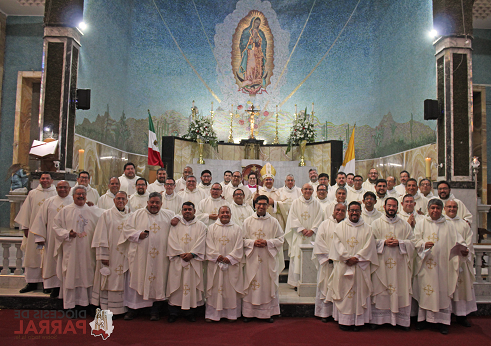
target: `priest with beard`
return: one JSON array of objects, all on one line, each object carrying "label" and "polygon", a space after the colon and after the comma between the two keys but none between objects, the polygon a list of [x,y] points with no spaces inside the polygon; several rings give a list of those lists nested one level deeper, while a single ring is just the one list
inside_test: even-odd
[{"label": "priest with beard", "polygon": [[397,216],[398,202],[394,197],[388,197],[384,204],[385,215],[372,222],[371,227],[376,241],[379,265],[372,275],[373,288],[372,299],[372,309],[371,330],[377,329],[379,325],[388,324],[401,326],[404,330],[409,331],[412,294],[411,286],[414,245],[412,241],[414,237],[410,224]]},{"label": "priest with beard", "polygon": [[288,278],[288,284],[294,287],[298,287],[298,283],[301,273],[301,263],[299,260],[301,253],[300,244],[311,244],[315,239],[315,235],[320,225],[325,218],[319,203],[312,197],[313,191],[313,187],[307,183],[302,187],[302,196],[295,200],[292,205],[285,229],[285,238],[289,245],[288,253],[290,260]]},{"label": "priest with beard", "polygon": [[447,201],[452,200],[456,202],[458,206],[458,216],[465,221],[470,225],[472,224],[473,216],[461,200],[457,199],[451,192],[450,184],[445,181],[440,181],[437,185],[438,198],[445,204]]},{"label": "priest with beard", "polygon": [[138,314],[138,309],[151,307],[151,321],[158,321],[160,317],[160,309],[163,301],[166,297],[166,290],[169,267],[169,262],[167,254],[167,246],[170,226],[174,213],[168,210],[162,209],[162,194],[153,191],[149,196],[146,208],[138,210],[130,215],[123,227],[123,235],[118,242],[118,246],[128,241],[128,272],[125,278],[124,295],[124,305],[129,308],[124,318],[126,320],[133,320]]},{"label": "priest with beard", "polygon": [[129,216],[126,206],[128,202],[127,195],[124,191],[116,192],[114,200],[114,207],[104,212],[97,223],[92,242],[92,248],[95,248],[96,254],[96,264],[94,282],[91,299],[91,304],[99,306],[104,310],[110,310],[115,315],[119,315],[126,312],[124,305],[124,276],[128,269],[127,249],[128,245],[127,241],[119,242],[124,236],[123,231],[125,222]]},{"label": "priest with beard", "polygon": [[[409,194],[413,196],[415,204],[415,209],[417,213],[421,215],[425,215],[427,212],[427,206],[428,200],[418,191],[418,187],[416,179],[412,178],[409,178],[406,183],[406,194]],[[402,196],[398,198],[399,203],[402,204],[402,200]],[[399,209],[402,209],[402,206],[400,204]]]},{"label": "priest with beard", "polygon": [[196,188],[197,182],[197,178],[191,175],[187,177],[185,190],[179,192],[178,194],[182,199],[183,203],[186,202],[192,202],[194,206],[195,205],[198,205],[201,200],[206,198],[208,195],[201,189]]},{"label": "priest with beard", "polygon": [[254,214],[254,210],[252,208],[249,204],[244,203],[244,191],[247,187],[235,189],[233,196],[234,200],[232,204],[230,205],[232,221],[238,225],[242,228],[245,219]]},{"label": "priest with beard", "polygon": [[42,205],[30,230],[31,235],[37,245],[43,247],[42,254],[42,263],[41,267],[42,271],[43,285],[44,289],[51,289],[50,297],[54,298],[58,297],[60,289],[61,283],[57,276],[57,261],[54,255],[53,251],[55,244],[56,235],[53,229],[54,223],[54,219],[58,212],[65,207],[73,203],[73,197],[69,194],[70,186],[67,181],[61,180],[56,185],[56,191],[58,195],[47,199]]},{"label": "priest with beard", "polygon": [[128,198],[135,193],[136,193],[136,180],[141,177],[136,175],[136,166],[131,162],[127,162],[124,166],[124,172],[119,178],[121,186],[120,185],[120,190],[126,192],[128,196]]},{"label": "priest with beard", "polygon": [[366,192],[370,191],[374,193],[375,193],[375,184],[376,182],[379,178],[379,174],[377,169],[375,168],[371,168],[369,171],[368,177],[366,181],[364,183],[363,181],[362,187]]},{"label": "priest with beard", "polygon": [[205,193],[206,197],[210,196],[210,191],[212,184],[211,186],[212,176],[211,171],[207,170],[203,170],[201,173],[201,181],[198,185],[198,189],[202,190]]},{"label": "priest with beard", "polygon": [[272,316],[280,314],[279,298],[279,275],[284,268],[283,248],[284,236],[282,229],[277,220],[270,215],[267,211],[269,204],[270,198],[266,196],[262,195],[255,200],[256,212],[245,220],[243,225],[244,241],[245,264],[244,271],[244,295],[242,309],[243,321],[247,323],[253,318],[265,319],[272,324],[274,321]]},{"label": "priest with beard", "polygon": [[111,177],[109,181],[108,188],[109,188],[105,194],[100,197],[97,203],[97,206],[102,209],[106,210],[110,209],[115,206],[114,205],[114,200],[116,193],[120,191],[120,182],[118,178],[116,177]]},{"label": "priest with beard", "polygon": [[231,221],[231,212],[229,206],[222,206],[219,210],[219,220],[208,227],[206,239],[207,278],[206,299],[206,309],[205,318],[207,322],[218,321],[222,318],[226,318],[230,321],[234,321],[241,316],[241,299],[243,295],[243,274],[242,270],[244,249],[243,242],[243,234],[240,226]]},{"label": "priest with beard", "polygon": [[128,201],[129,210],[133,213],[134,212],[140,209],[144,209],[147,205],[149,193],[147,191],[147,182],[145,178],[139,178],[136,182],[136,193],[131,196]]},{"label": "priest with beard", "polygon": [[333,302],[333,319],[339,323],[340,329],[345,331],[350,330],[359,331],[361,326],[370,321],[371,315],[371,303],[370,299],[372,292],[371,274],[379,266],[375,240],[370,226],[365,223],[361,217],[361,205],[357,202],[351,202],[348,207],[348,218],[337,225],[333,235],[333,238],[328,258],[334,262],[333,271],[329,279],[327,295],[326,299]]},{"label": "priest with beard", "polygon": [[103,210],[94,206],[90,207],[86,204],[86,187],[78,185],[73,188],[73,203],[65,207],[55,216],[53,229],[56,235],[55,246],[53,250],[58,262],[57,269],[57,275],[61,282],[61,287],[60,296],[63,300],[64,309],[74,309],[76,305],[81,306],[88,306],[90,302],[96,262],[96,256],[95,252],[91,247],[92,240],[97,222],[101,215]]},{"label": "priest with beard", "polygon": [[[92,206],[97,205],[99,198],[99,194],[96,189],[92,188],[89,184],[90,180],[90,176],[89,172],[85,171],[82,171],[78,173],[77,181],[77,185],[81,185],[87,188],[87,199],[86,203],[90,206]],[[71,190],[72,195],[73,194],[73,190]]]},{"label": "priest with beard", "polygon": [[148,193],[157,192],[161,193],[163,195],[165,191],[165,182],[167,178],[167,171],[163,168],[159,168],[156,173],[156,179],[153,183],[149,184],[148,189],[147,188]]},{"label": "priest with beard", "polygon": [[230,205],[226,200],[222,198],[222,186],[218,183],[214,183],[209,191],[211,195],[200,201],[198,204],[196,212],[196,217],[201,221],[207,226],[214,224],[217,219],[218,221],[218,211],[220,207],[225,205],[230,207]]},{"label": "priest with beard", "polygon": [[175,182],[173,178],[167,178],[164,185],[165,187],[165,193],[161,195],[163,196],[162,203],[163,201],[162,208],[169,210],[176,214],[180,214],[183,202],[182,197],[178,195],[175,191],[175,186],[176,186]]},{"label": "priest with beard", "polygon": [[346,218],[346,204],[342,203],[336,203],[333,214],[321,223],[316,236],[313,254],[318,262],[317,288],[315,302],[315,310],[314,315],[321,318],[322,322],[327,323],[330,316],[332,316],[333,308],[333,303],[327,299],[328,287],[328,281],[333,269],[333,261],[329,259],[329,253],[332,242],[334,231],[337,225]]}]

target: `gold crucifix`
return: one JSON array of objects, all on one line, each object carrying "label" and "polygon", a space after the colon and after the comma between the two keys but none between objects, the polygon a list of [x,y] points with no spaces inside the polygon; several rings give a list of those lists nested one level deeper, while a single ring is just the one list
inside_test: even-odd
[{"label": "gold crucifix", "polygon": [[123,273],[123,265],[119,265],[115,270],[115,271],[118,275],[122,275]]},{"label": "gold crucifix", "polygon": [[437,264],[431,257],[430,259],[425,262],[427,263],[425,263],[428,269],[432,269],[437,266]]},{"label": "gold crucifix", "polygon": [[357,239],[354,236],[350,238],[347,242],[350,246],[351,247],[353,248],[354,247],[359,243]]},{"label": "gold crucifix", "polygon": [[151,282],[154,281],[156,277],[155,277],[153,273],[151,273],[149,277],[148,276],[148,280]]},{"label": "gold crucifix", "polygon": [[432,288],[432,286],[428,284],[428,285],[424,287],[424,292],[425,290],[426,295],[430,296],[434,291]]},{"label": "gold crucifix", "polygon": [[395,262],[393,258],[389,258],[385,263],[388,268],[391,269],[395,267],[397,263]]},{"label": "gold crucifix", "polygon": [[301,214],[302,219],[305,220],[306,220],[310,218],[310,214],[306,211],[305,212]]},{"label": "gold crucifix", "polygon": [[118,231],[122,232],[124,224],[124,222],[123,222],[117,227]]},{"label": "gold crucifix", "polygon": [[385,239],[390,239],[395,237],[394,233],[391,231],[385,235]]},{"label": "gold crucifix", "polygon": [[58,212],[62,209],[64,208],[63,202],[57,209],[57,213]]},{"label": "gold crucifix", "polygon": [[434,231],[430,237],[428,237],[428,240],[434,243],[436,243],[439,239],[439,238],[435,232]]},{"label": "gold crucifix", "polygon": [[389,284],[387,288],[387,291],[389,295],[391,295],[396,292],[396,287],[395,287],[391,284]]},{"label": "gold crucifix", "polygon": [[255,120],[255,116],[257,113],[258,115],[260,110],[254,108],[254,104],[252,104],[250,110],[245,110],[249,113],[250,113],[249,119],[250,125],[250,134],[249,138],[251,139],[255,139],[254,132]]},{"label": "gold crucifix", "polygon": [[352,299],[356,293],[356,291],[350,290],[347,296],[349,299]]},{"label": "gold crucifix", "polygon": [[217,240],[224,246],[228,243],[229,243],[230,240],[226,237],[225,236],[224,234],[222,237]]},{"label": "gold crucifix", "polygon": [[257,238],[255,239],[264,239],[262,238],[266,236],[265,233],[263,233],[261,229],[251,234],[253,235]]},{"label": "gold crucifix", "polygon": [[160,230],[160,226],[159,226],[154,222],[150,228],[150,229],[155,235],[157,232],[157,230]]},{"label": "gold crucifix", "polygon": [[260,286],[261,285],[257,282],[258,281],[254,279],[253,281],[252,279],[251,286],[253,290],[257,290]]},{"label": "gold crucifix", "polygon": [[192,239],[188,233],[186,233],[184,237],[181,238],[181,240],[182,240],[185,245],[186,243],[186,245],[192,241]]},{"label": "gold crucifix", "polygon": [[152,258],[154,258],[159,255],[159,252],[154,246],[149,253]]},{"label": "gold crucifix", "polygon": [[183,292],[185,296],[189,294],[190,289],[188,285],[186,284],[184,285],[183,286]]}]

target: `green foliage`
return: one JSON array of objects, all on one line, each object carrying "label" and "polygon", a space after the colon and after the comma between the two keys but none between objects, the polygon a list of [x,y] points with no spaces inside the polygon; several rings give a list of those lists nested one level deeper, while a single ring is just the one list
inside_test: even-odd
[{"label": "green foliage", "polygon": [[191,121],[188,128],[188,132],[182,137],[185,138],[190,139],[195,141],[199,138],[208,143],[209,143],[216,151],[218,147],[218,143],[217,136],[213,128],[213,125],[210,118],[201,117],[199,115],[195,117],[195,120]]},{"label": "green foliage", "polygon": [[310,115],[307,112],[307,107],[304,113],[299,115],[299,119],[295,122],[287,141],[288,146],[287,147],[286,154],[290,151],[293,146],[299,145],[300,141],[305,140],[309,143],[314,142],[316,137],[316,131]]}]

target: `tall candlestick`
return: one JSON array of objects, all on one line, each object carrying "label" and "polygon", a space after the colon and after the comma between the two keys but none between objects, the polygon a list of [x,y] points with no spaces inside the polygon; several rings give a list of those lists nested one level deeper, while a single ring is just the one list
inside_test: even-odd
[{"label": "tall candlestick", "polygon": [[312,112],[314,112],[314,102],[312,102]]},{"label": "tall candlestick", "polygon": [[430,179],[431,179],[431,163],[432,159],[430,157],[426,157],[425,160],[425,176]]},{"label": "tall candlestick", "polygon": [[275,115],[276,119],[275,136],[273,143],[274,144],[279,144],[278,131],[278,105],[276,105],[276,111]]},{"label": "tall candlestick", "polygon": [[211,103],[211,110],[213,113],[213,100]]},{"label": "tall candlestick", "polygon": [[80,149],[78,150],[79,154],[79,166],[78,164],[79,171],[83,171],[84,169],[84,149]]}]

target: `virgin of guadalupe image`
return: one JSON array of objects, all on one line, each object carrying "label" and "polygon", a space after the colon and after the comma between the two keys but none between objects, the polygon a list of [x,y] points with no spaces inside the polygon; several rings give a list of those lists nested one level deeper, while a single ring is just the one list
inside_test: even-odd
[{"label": "virgin of guadalupe image", "polygon": [[237,77],[241,82],[244,90],[251,94],[255,94],[266,87],[266,83],[267,71],[265,70],[266,62],[267,39],[264,33],[260,28],[261,22],[261,17],[253,17],[250,22],[249,26],[243,30],[240,40],[239,47],[241,54],[241,61],[239,70],[237,73]]}]

